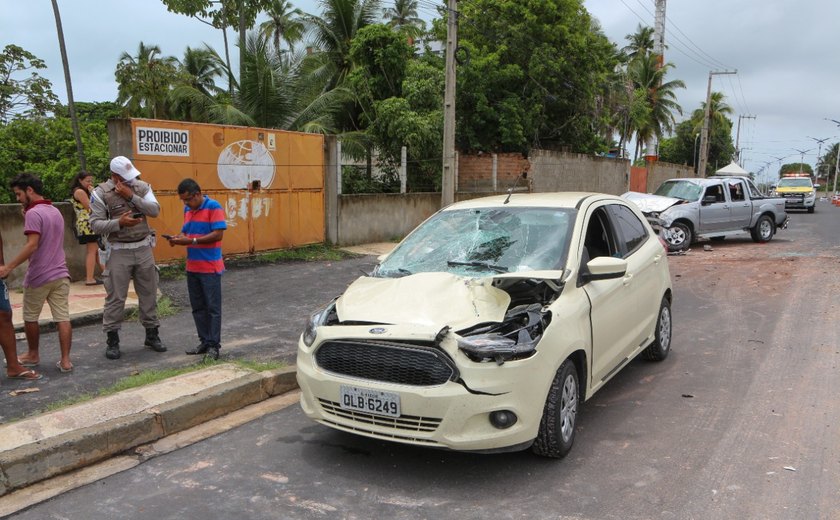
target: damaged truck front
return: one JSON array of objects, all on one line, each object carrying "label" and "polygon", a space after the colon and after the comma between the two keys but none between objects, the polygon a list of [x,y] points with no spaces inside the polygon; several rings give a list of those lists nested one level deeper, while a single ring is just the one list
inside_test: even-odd
[{"label": "damaged truck front", "polygon": [[[531,447],[542,455],[561,457],[572,447],[578,405],[636,355],[651,345],[652,359],[665,358],[670,340],[670,279],[662,247],[640,214],[619,198],[605,195],[549,194],[489,198],[455,204],[435,214],[414,231],[367,276],[357,279],[341,296],[313,315],[299,341],[297,366],[303,412],[325,426],[356,434],[410,444],[467,451],[509,451]],[[625,247],[612,256],[593,258],[584,254],[586,227],[596,203],[598,225],[611,222],[607,206],[618,206],[632,214],[638,225],[632,251]],[[654,304],[638,305],[641,295],[623,285],[622,278],[637,270],[646,274],[634,286],[655,296]],[[622,239],[621,231],[608,227],[618,241]],[[658,263],[654,269],[644,263],[647,258]]]},{"label": "damaged truck front", "polygon": [[667,242],[669,250],[673,252],[686,251],[699,237],[720,238],[748,231],[755,242],[769,242],[778,230],[787,228],[788,220],[784,198],[764,196],[749,178],[737,176],[729,177],[716,176],[708,178],[684,178],[667,180],[652,194],[628,192],[621,196],[635,203],[648,218],[660,221],[663,229],[662,237]]}]

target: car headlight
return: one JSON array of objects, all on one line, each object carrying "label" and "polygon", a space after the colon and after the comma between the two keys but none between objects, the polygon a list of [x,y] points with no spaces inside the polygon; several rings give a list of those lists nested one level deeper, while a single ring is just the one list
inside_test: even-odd
[{"label": "car headlight", "polygon": [[520,359],[533,355],[545,328],[551,320],[550,313],[541,311],[539,303],[519,306],[511,309],[507,312],[504,322],[497,324],[482,325],[469,331],[464,331],[462,336],[457,339],[458,348],[476,362],[494,361],[500,365],[509,360]]},{"label": "car headlight", "polygon": [[325,308],[311,315],[308,321],[305,329],[302,335],[302,340],[307,347],[311,346],[315,341],[317,337],[317,329],[326,323],[331,313],[333,313],[335,308],[335,304],[334,302]]}]

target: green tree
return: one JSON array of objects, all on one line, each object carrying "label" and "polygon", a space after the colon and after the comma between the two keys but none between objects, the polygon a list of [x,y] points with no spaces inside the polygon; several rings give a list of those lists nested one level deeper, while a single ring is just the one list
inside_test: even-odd
[{"label": "green tree", "polygon": [[[661,140],[660,144],[659,155],[662,161],[678,164],[684,164],[696,167],[698,160],[700,131],[696,121],[692,118],[681,122],[677,125],[675,135]],[[712,128],[710,135],[710,141],[707,173],[701,176],[707,175],[730,163],[734,150],[734,146],[731,135],[732,122],[724,117],[723,121]]]},{"label": "green tree", "polygon": [[[819,171],[825,174],[827,183],[833,190],[834,186],[834,178],[836,174],[836,163],[838,154],[838,150],[840,150],[840,143],[835,143],[829,147],[825,154],[820,159],[818,165],[818,171]],[[828,185],[825,190],[828,191]]]},{"label": "green tree", "polygon": [[115,75],[118,86],[118,93],[117,102],[123,105],[126,110],[126,115],[138,117],[169,118],[169,108],[168,104],[171,87],[177,82],[177,61],[174,57],[162,56],[160,49],[157,45],[147,46],[141,41],[135,57],[123,51],[117,64]]},{"label": "green tree", "polygon": [[411,38],[416,38],[425,32],[425,22],[418,15],[418,0],[394,0],[394,6],[383,9],[383,16],[388,26]]},{"label": "green tree", "polygon": [[635,33],[625,35],[625,38],[629,43],[620,50],[625,57],[627,62],[633,61],[637,58],[644,58],[652,53],[654,44],[654,30],[652,27],[639,24]]},{"label": "green tree", "polygon": [[631,116],[632,125],[636,135],[636,152],[633,157],[638,157],[642,144],[653,137],[660,138],[674,130],[675,121],[674,112],[682,113],[682,109],[676,101],[676,89],[685,88],[685,84],[680,80],[665,81],[668,70],[672,68],[673,64],[665,64],[659,67],[657,55],[649,54],[645,56],[639,56],[628,64],[628,76],[634,86],[634,104],[641,104],[641,107],[635,107],[630,111],[637,116]]},{"label": "green tree", "polygon": [[787,163],[781,166],[779,174],[780,176],[789,173],[806,173],[813,176],[813,169],[810,164],[797,162],[795,163]]},{"label": "green tree", "polygon": [[[7,123],[14,117],[43,117],[52,112],[59,103],[57,96],[52,91],[52,86],[49,80],[40,76],[37,71],[46,68],[45,62],[31,53],[18,46],[10,44],[5,47],[0,55],[0,123]],[[27,73],[28,77],[20,78],[17,76]]]},{"label": "green tree", "polygon": [[223,94],[223,90],[216,85],[216,79],[226,77],[227,71],[223,61],[212,48],[207,46],[203,49],[186,48],[183,59],[179,64],[177,78],[170,93],[171,113],[176,119],[200,122],[208,122],[209,118],[208,110],[216,103],[218,97]]},{"label": "green tree", "polygon": [[582,152],[600,151],[607,147],[602,130],[608,123],[610,114],[599,108],[607,94],[608,79],[617,65],[615,48],[603,34],[579,0],[522,1],[518,0],[475,0],[459,5],[459,45],[467,51],[461,53],[458,71],[458,126],[455,137],[461,150],[477,149],[491,151],[524,151],[533,146],[566,148]]},{"label": "green tree", "polygon": [[330,90],[342,84],[352,68],[352,61],[350,55],[350,46],[359,29],[376,22],[380,8],[380,0],[320,0],[323,10],[320,16],[316,16],[309,14],[305,15],[305,20],[312,26],[314,42],[319,51],[320,66],[314,73],[325,80],[325,90]]},{"label": "green tree", "polygon": [[286,42],[290,51],[294,52],[294,44],[301,40],[305,31],[305,26],[302,19],[304,14],[300,9],[296,8],[287,0],[271,0],[266,12],[268,19],[260,25],[260,30],[274,43],[275,49],[279,52],[281,49],[281,43]]}]

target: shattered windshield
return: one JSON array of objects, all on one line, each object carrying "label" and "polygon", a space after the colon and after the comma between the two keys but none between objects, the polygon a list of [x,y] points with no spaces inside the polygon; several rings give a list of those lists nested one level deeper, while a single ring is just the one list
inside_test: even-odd
[{"label": "shattered windshield", "polygon": [[667,181],[659,186],[655,193],[657,195],[681,199],[691,202],[695,202],[699,200],[702,191],[702,187],[694,183],[685,181]]},{"label": "shattered windshield", "polygon": [[480,276],[511,272],[563,269],[576,210],[561,208],[497,208],[493,207],[440,212],[408,236],[377,269],[376,277],[398,277],[421,272],[445,272],[468,276]]}]

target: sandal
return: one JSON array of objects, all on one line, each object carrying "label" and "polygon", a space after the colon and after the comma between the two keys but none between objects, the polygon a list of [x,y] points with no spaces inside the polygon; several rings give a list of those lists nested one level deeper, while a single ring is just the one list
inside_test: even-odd
[{"label": "sandal", "polygon": [[57,361],[59,362],[56,362],[56,366],[60,371],[62,373],[68,373],[73,371],[75,367],[71,364],[69,369],[65,369],[61,364],[61,361]]},{"label": "sandal", "polygon": [[35,380],[40,380],[42,377],[42,375],[37,373],[32,370],[25,370],[15,375],[6,375],[10,379]]},{"label": "sandal", "polygon": [[23,361],[19,359],[19,364],[20,364],[25,367],[29,368],[33,368],[38,366],[40,362],[24,361]]},{"label": "sandal", "polygon": [[104,283],[102,280],[98,280],[98,279],[93,282],[85,282],[85,285],[88,286],[93,286],[105,284]]}]

